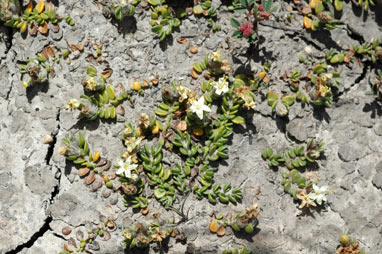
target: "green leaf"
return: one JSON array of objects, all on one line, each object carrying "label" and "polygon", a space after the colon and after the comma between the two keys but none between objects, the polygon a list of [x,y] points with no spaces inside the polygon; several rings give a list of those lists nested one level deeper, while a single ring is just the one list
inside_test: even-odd
[{"label": "green leaf", "polygon": [[177,9],[176,13],[176,17],[180,19],[186,16],[186,12],[184,8],[181,8]]},{"label": "green leaf", "polygon": [[239,30],[235,31],[234,31],[232,35],[232,38],[241,38],[242,36],[242,32]]},{"label": "green leaf", "polygon": [[235,20],[237,19],[231,18],[230,21],[232,25],[236,28],[239,28],[240,26],[240,25],[239,21]]},{"label": "green leaf", "polygon": [[91,77],[95,77],[97,75],[97,71],[95,67],[91,66],[88,66],[87,69],[87,74]]},{"label": "green leaf", "polygon": [[153,6],[156,6],[160,4],[160,0],[148,0],[148,3]]},{"label": "green leaf", "polygon": [[194,6],[193,10],[194,14],[198,15],[203,13],[203,9],[201,5],[198,5]]},{"label": "green leaf", "polygon": [[240,116],[236,116],[236,117],[232,119],[232,122],[236,124],[244,124],[245,123],[245,119],[244,118]]},{"label": "green leaf", "polygon": [[267,12],[270,12],[271,7],[273,3],[273,0],[262,0],[263,10]]},{"label": "green leaf", "polygon": [[114,14],[115,18],[120,21],[123,19],[123,15],[121,7],[119,7],[115,10]]},{"label": "green leaf", "polygon": [[247,0],[240,0],[241,4],[244,8],[247,8],[248,6]]},{"label": "green leaf", "polygon": [[153,27],[152,28],[152,32],[158,33],[158,32],[162,30],[162,25],[158,25]]},{"label": "green leaf", "polygon": [[334,0],[334,6],[337,11],[342,11],[343,7],[343,0]]},{"label": "green leaf", "polygon": [[322,2],[318,2],[315,7],[315,11],[317,15],[323,11],[324,11],[324,6]]}]

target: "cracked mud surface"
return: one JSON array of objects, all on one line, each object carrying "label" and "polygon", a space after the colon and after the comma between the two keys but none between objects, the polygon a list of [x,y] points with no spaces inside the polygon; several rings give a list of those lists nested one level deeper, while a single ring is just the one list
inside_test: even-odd
[{"label": "cracked mud surface", "polygon": [[[67,49],[67,42],[75,44],[89,40],[102,43],[107,54],[104,58],[113,70],[113,83],[130,84],[132,78],[147,79],[157,74],[170,80],[180,77],[192,87],[197,85],[189,75],[192,64],[220,46],[235,68],[259,71],[266,60],[271,62],[271,83],[282,85],[280,77],[283,73],[305,68],[299,61],[299,56],[306,56],[305,47],[311,47],[311,55],[322,57],[324,48],[349,49],[354,45],[382,37],[382,10],[377,8],[366,17],[354,10],[350,2],[345,5],[341,19],[346,25],[345,29],[308,33],[301,27],[301,16],[294,17],[290,26],[275,21],[259,26],[260,34],[264,39],[255,55],[249,59],[244,54],[247,42],[231,39],[232,29],[228,19],[233,15],[218,1],[213,1],[219,8],[217,21],[222,27],[221,31],[214,33],[208,28],[206,20],[191,16],[184,20],[179,30],[168,43],[159,43],[151,32],[151,27],[144,13],[136,15],[136,27],[127,26],[122,33],[102,15],[102,11],[91,1],[57,1],[58,13],[63,16],[70,15],[77,22],[73,28],[62,21],[60,35],[54,34],[22,37],[19,33],[0,26],[0,117],[0,254],[25,253],[29,254],[56,253],[63,249],[63,244],[79,230],[85,231],[98,224],[100,215],[114,215],[117,227],[109,241],[99,241],[100,249],[92,253],[124,253],[122,231],[125,226],[143,216],[124,206],[121,196],[114,192],[106,199],[102,194],[108,190],[105,186],[95,192],[85,185],[78,175],[75,167],[58,154],[59,144],[67,132],[82,130],[92,147],[100,150],[102,155],[113,161],[118,159],[123,147],[118,135],[124,128],[124,123],[139,118],[140,112],[151,112],[161,98],[158,87],[147,90],[144,97],[134,95],[134,109],[127,100],[124,104],[126,115],[113,123],[101,121],[77,121],[73,114],[63,109],[69,99],[84,93],[80,82],[88,64],[83,53],[69,64],[61,63],[55,67],[56,75],[46,84],[26,89],[22,87],[17,65],[49,45],[53,45],[58,49]],[[228,160],[220,164],[215,180],[223,183],[228,176],[233,185],[239,185],[244,189],[243,202],[236,207],[228,205],[233,211],[239,211],[257,201],[262,209],[259,219],[259,231],[250,239],[230,233],[220,238],[208,231],[210,210],[224,211],[228,206],[220,204],[213,206],[206,200],[199,201],[191,194],[184,205],[189,211],[189,219],[180,226],[190,242],[196,246],[196,253],[219,253],[226,248],[245,245],[256,253],[334,253],[341,233],[348,232],[358,240],[367,253],[382,253],[382,107],[364,92],[369,89],[370,66],[354,63],[349,67],[340,65],[341,85],[331,108],[320,110],[296,105],[292,107],[288,118],[273,118],[266,101],[257,101],[256,111],[246,115],[247,126],[235,128]],[[324,140],[326,148],[326,159],[319,161],[320,168],[317,172],[321,184],[329,185],[331,189],[327,204],[308,215],[298,216],[297,205],[290,196],[284,193],[279,172],[271,171],[261,157],[261,149],[269,146],[279,150],[305,141],[311,137],[318,137]],[[178,37],[186,37],[190,44],[198,46],[199,52],[193,56],[185,46],[176,42]],[[180,220],[179,216],[163,209],[153,198],[149,206],[151,211],[159,210],[162,214]],[[173,241],[168,253],[185,253],[187,245]],[[285,13],[286,3],[279,1],[277,15]],[[42,138],[47,135],[53,136],[53,143],[43,145]],[[61,229],[66,226],[73,228],[70,236],[64,236]],[[159,88],[166,86],[160,83]]]}]

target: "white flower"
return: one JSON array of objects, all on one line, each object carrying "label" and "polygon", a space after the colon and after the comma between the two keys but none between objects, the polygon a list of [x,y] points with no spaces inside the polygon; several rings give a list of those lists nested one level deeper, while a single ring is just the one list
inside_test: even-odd
[{"label": "white flower", "polygon": [[182,102],[187,99],[191,97],[193,97],[193,93],[190,89],[180,85],[176,87],[176,89],[180,96],[179,98],[179,102]]},{"label": "white flower", "polygon": [[86,88],[90,90],[95,90],[97,82],[96,81],[94,77],[89,78],[86,82],[87,84]]},{"label": "white flower", "polygon": [[249,109],[251,108],[254,109],[256,108],[255,103],[252,97],[253,96],[251,96],[247,94],[241,99],[243,99],[245,103],[244,102],[243,107],[247,107],[245,108]]},{"label": "white flower", "polygon": [[206,112],[211,112],[211,110],[208,106],[204,104],[204,96],[203,96],[198,99],[200,100],[193,100],[191,103],[191,105],[190,110],[194,113],[196,113],[198,117],[202,120],[204,115],[203,114],[204,110]]},{"label": "white flower", "polygon": [[213,52],[209,54],[208,58],[216,62],[220,61],[221,53],[221,49],[219,49],[215,52]]},{"label": "white flower", "polygon": [[329,187],[327,186],[322,186],[321,188],[314,184],[313,185],[313,189],[308,195],[310,199],[316,201],[317,203],[317,204],[321,205],[323,200],[324,201],[327,202],[326,194],[327,196],[329,189]]},{"label": "white flower", "polygon": [[70,109],[72,111],[74,109],[78,109],[80,107],[80,103],[81,104],[79,100],[75,99],[70,99],[67,106],[65,106],[65,109]]},{"label": "white flower", "polygon": [[119,168],[116,173],[116,174],[127,177],[128,178],[133,178],[135,174],[132,174],[131,171],[136,169],[138,166],[137,164],[133,164],[131,158],[132,157],[128,157],[125,161],[121,160],[118,161]]},{"label": "white flower", "polygon": [[228,92],[229,91],[227,79],[223,77],[218,80],[218,82],[215,81],[210,84],[215,88],[215,94],[220,95]]},{"label": "white flower", "polygon": [[125,145],[127,148],[128,153],[130,153],[140,144],[143,139],[142,137],[137,138],[133,137],[129,137],[125,139]]}]

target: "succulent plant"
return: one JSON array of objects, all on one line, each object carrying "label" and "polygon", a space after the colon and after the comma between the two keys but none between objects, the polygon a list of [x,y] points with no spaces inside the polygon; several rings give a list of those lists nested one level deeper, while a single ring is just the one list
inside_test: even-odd
[{"label": "succulent plant", "polygon": [[374,95],[377,101],[378,100],[382,100],[382,70],[378,68],[376,77],[373,79],[375,80],[369,79],[369,82],[371,86],[371,91],[367,91],[367,94],[370,95]]},{"label": "succulent plant", "polygon": [[337,247],[336,254],[354,254],[352,253],[360,254],[364,254],[366,253],[364,249],[360,249],[360,243],[356,241],[356,240],[352,238],[347,234],[342,234],[339,239],[340,245]]},{"label": "succulent plant", "polygon": [[244,245],[240,250],[238,249],[228,249],[223,251],[223,254],[251,254],[252,252],[248,250]]},{"label": "succulent plant", "polygon": [[85,139],[81,132],[78,132],[77,136],[75,135],[67,134],[65,138],[62,139],[62,146],[58,149],[59,154],[63,155],[67,159],[72,161],[76,164],[90,168],[96,168],[96,163],[100,157],[99,152],[93,154],[90,150],[88,142]]},{"label": "succulent plant", "polygon": [[149,0],[148,3],[152,5],[154,8],[151,14],[151,18],[152,32],[156,33],[160,41],[163,41],[167,36],[171,35],[174,28],[179,27],[181,23],[179,19],[184,16],[184,12],[179,12],[175,14],[173,10],[167,5],[166,5],[164,0]]},{"label": "succulent plant", "polygon": [[75,99],[71,99],[68,104],[65,108],[71,110],[79,110],[78,119],[87,118],[85,119],[94,120],[98,118],[105,119],[115,119],[117,116],[117,112],[116,108],[121,102],[130,97],[126,90],[122,88],[119,94],[120,95],[116,95],[114,88],[110,85],[105,85],[106,79],[101,73],[98,79],[94,78],[97,76],[97,71],[95,67],[89,66],[87,68],[87,77],[84,78],[82,84],[84,88],[86,94],[81,95],[79,100]]},{"label": "succulent plant", "polygon": [[247,208],[245,213],[238,213],[233,216],[233,220],[230,226],[231,226],[233,230],[238,232],[243,231],[249,234],[253,233],[259,222],[258,221],[257,217],[260,212],[257,208],[257,204],[254,204],[252,208]]},{"label": "succulent plant", "polygon": [[58,31],[59,27],[57,26],[58,20],[54,6],[51,2],[47,2],[46,4],[44,0],[39,0],[37,4],[33,9],[33,2],[29,0],[29,3],[25,10],[23,15],[21,15],[20,5],[17,0],[2,0],[0,3],[1,10],[0,11],[0,20],[4,21],[6,26],[7,26],[19,29],[21,33],[27,32],[28,26],[29,23],[30,27],[29,33],[33,35],[37,34],[37,29],[40,33],[45,34],[48,32],[48,22],[55,24],[56,30],[54,31]]},{"label": "succulent plant", "polygon": [[159,243],[159,244],[168,238],[173,230],[173,228],[164,226],[157,222],[152,222],[148,225],[142,223],[138,223],[135,225],[126,227],[123,233],[124,238],[124,243],[129,249],[136,248],[145,248],[152,243]]},{"label": "succulent plant", "polygon": [[289,112],[289,107],[293,105],[295,101],[295,96],[294,96],[290,94],[285,95],[282,97],[279,96],[277,92],[272,91],[268,91],[267,96],[267,101],[268,105],[272,108],[272,112],[276,113],[279,116],[286,116]]},{"label": "succulent plant", "polygon": [[196,15],[200,15],[212,17],[216,17],[217,16],[217,12],[215,7],[212,5],[212,1],[208,0],[198,0],[197,2],[196,0],[193,9],[193,13]]},{"label": "succulent plant", "polygon": [[334,14],[330,10],[336,9],[336,11],[341,11],[343,7],[343,0],[334,0],[334,4],[332,0],[310,0],[310,7],[314,12],[315,16],[309,12],[305,13],[303,20],[304,26],[307,30],[315,31],[322,27],[331,30],[337,28],[341,24],[341,21],[334,19]]},{"label": "succulent plant", "polygon": [[382,42],[378,39],[376,39],[371,42],[366,42],[361,45],[353,45],[353,49],[352,53],[356,54],[358,56],[362,56],[367,59],[364,60],[371,60],[372,63],[376,63],[378,61],[382,61]]},{"label": "succulent plant", "polygon": [[0,0],[0,20],[4,22],[11,20],[15,17],[13,16],[19,17],[21,13],[21,9],[20,4],[18,0]]}]

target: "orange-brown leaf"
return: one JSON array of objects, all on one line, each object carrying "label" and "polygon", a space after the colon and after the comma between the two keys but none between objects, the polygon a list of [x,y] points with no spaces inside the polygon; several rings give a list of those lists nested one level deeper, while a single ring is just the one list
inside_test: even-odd
[{"label": "orange-brown leaf", "polygon": [[40,26],[39,27],[38,29],[41,34],[47,34],[48,30],[48,23],[46,22],[44,22],[44,24]]},{"label": "orange-brown leaf", "polygon": [[224,226],[222,225],[220,225],[216,233],[217,233],[218,236],[224,236],[226,232],[226,230]]},{"label": "orange-brown leaf", "polygon": [[186,121],[183,120],[179,122],[178,123],[176,126],[176,128],[182,131],[188,130],[187,129],[187,125]]},{"label": "orange-brown leaf", "polygon": [[219,226],[217,222],[215,221],[211,221],[209,227],[210,232],[215,233],[218,231]]}]

